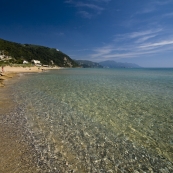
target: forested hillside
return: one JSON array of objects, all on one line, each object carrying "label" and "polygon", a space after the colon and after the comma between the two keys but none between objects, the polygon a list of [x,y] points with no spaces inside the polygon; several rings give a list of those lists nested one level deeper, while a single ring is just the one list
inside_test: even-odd
[{"label": "forested hillside", "polygon": [[37,60],[41,61],[42,64],[51,65],[52,65],[52,61],[55,65],[62,67],[76,67],[79,65],[74,61],[67,55],[60,51],[55,49],[56,48],[50,48],[42,46],[27,44],[21,44],[8,41],[1,39],[0,40],[0,53],[6,56],[8,56],[12,58],[10,61],[12,63],[22,63],[24,59],[25,60],[29,62],[31,62],[31,60]]}]

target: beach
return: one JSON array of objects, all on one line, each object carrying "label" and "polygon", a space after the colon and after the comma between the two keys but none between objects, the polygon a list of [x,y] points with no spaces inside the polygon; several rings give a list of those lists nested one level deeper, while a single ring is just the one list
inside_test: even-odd
[{"label": "beach", "polygon": [[49,72],[29,74],[21,72],[17,73],[13,72],[16,75],[4,81],[4,87],[0,87],[0,93],[1,99],[0,104],[0,140],[2,141],[0,145],[1,158],[0,163],[0,172],[6,173],[9,172],[37,172],[45,173],[68,172],[121,172],[148,172],[172,172],[173,168],[172,141],[172,104],[173,100],[172,95],[172,73],[173,69],[75,69],[50,70]]},{"label": "beach", "polygon": [[5,74],[6,73],[17,73],[32,72],[40,72],[46,70],[56,69],[60,69],[63,67],[54,66],[56,67],[48,67],[40,66],[42,67],[34,66],[29,67],[25,66],[5,66],[3,69]]},{"label": "beach", "polygon": [[28,73],[37,73],[48,70],[53,69],[59,69],[59,67],[50,68],[48,67],[40,67],[42,68],[36,67],[14,67],[6,66],[3,73],[0,73],[0,142],[0,172],[7,173],[32,172],[36,173],[40,171],[37,164],[37,154],[34,148],[32,142],[32,138],[27,128],[25,116],[21,112],[19,107],[15,104],[11,89],[12,85],[20,80],[20,75]]},{"label": "beach", "polygon": [[14,77],[18,74],[21,73],[37,73],[49,70],[56,69],[61,69],[61,67],[39,67],[35,66],[29,67],[16,66],[18,67],[12,66],[5,66],[2,73],[1,69],[0,72],[0,87],[4,87],[4,81]]}]

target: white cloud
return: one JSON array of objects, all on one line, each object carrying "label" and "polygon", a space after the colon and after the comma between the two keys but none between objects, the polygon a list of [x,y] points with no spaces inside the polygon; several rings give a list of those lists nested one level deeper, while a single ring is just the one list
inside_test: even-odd
[{"label": "white cloud", "polygon": [[115,39],[114,40],[115,42],[126,41],[126,42],[129,41],[131,42],[133,39],[134,43],[140,43],[145,41],[151,38],[158,36],[159,34],[162,30],[161,28],[157,28],[159,29],[146,30],[133,32],[131,33],[121,34],[115,35]]},{"label": "white cloud", "polygon": [[[77,12],[79,15],[80,13],[82,17],[87,18],[92,18],[94,16],[101,14],[102,11],[106,9],[104,7],[103,4],[106,3],[110,2],[110,0],[103,0],[97,1],[99,0],[94,0],[90,2],[89,0],[84,1],[86,2],[78,1],[70,0],[66,0],[65,3],[71,4],[75,7],[77,8]],[[100,3],[101,2],[103,3]]]},{"label": "white cloud", "polygon": [[155,30],[149,30],[137,32],[134,32],[130,34],[129,35],[130,38],[134,38],[142,36],[146,36],[151,35],[151,34],[160,32],[162,29],[159,29]]},{"label": "white cloud", "polygon": [[171,0],[163,0],[165,1],[162,0],[158,1],[160,0],[153,1],[155,0],[151,1],[148,2],[150,3],[146,3],[146,4],[145,8],[144,6],[143,9],[139,9],[141,10],[139,11],[134,15],[139,14],[151,13],[160,9],[161,6],[163,8],[164,5],[167,5],[173,3],[173,1]]},{"label": "white cloud", "polygon": [[153,47],[157,47],[164,46],[168,45],[173,44],[173,40],[165,40],[163,41],[154,43],[150,43],[140,46],[140,48],[144,48]]},{"label": "white cloud", "polygon": [[154,7],[148,7],[146,8],[141,10],[136,13],[137,14],[142,14],[151,13],[155,11],[157,9]]},{"label": "white cloud", "polygon": [[153,2],[154,4],[162,6],[165,5],[173,3],[173,1],[171,0],[166,0],[162,1],[164,0],[157,1],[159,0]]},{"label": "white cloud", "polygon": [[91,57],[97,59],[119,59],[126,58],[139,57],[147,55],[155,54],[173,49],[173,39],[168,38],[168,36],[166,39],[164,34],[165,30],[158,28],[159,29],[152,30],[148,30],[135,32],[118,35],[116,41],[112,42],[112,44],[98,48],[94,49],[92,54]]},{"label": "white cloud", "polygon": [[157,35],[154,34],[152,35],[142,37],[135,41],[135,43],[141,43],[146,41],[157,36]]},{"label": "white cloud", "polygon": [[105,47],[97,48],[93,51],[96,52],[91,56],[93,57],[97,57],[104,56],[111,53],[114,49],[113,50],[112,46],[103,46]]},{"label": "white cloud", "polygon": [[101,11],[105,9],[103,8],[93,4],[89,4],[80,2],[75,5],[78,7],[85,7],[99,11]]}]

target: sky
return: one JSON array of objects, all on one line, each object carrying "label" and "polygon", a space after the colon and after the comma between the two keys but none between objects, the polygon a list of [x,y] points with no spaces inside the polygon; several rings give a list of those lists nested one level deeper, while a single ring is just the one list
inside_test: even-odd
[{"label": "sky", "polygon": [[108,60],[113,60],[119,62],[124,62],[135,63],[143,67],[173,67],[173,0],[12,0],[0,0],[1,7],[0,12],[0,38],[10,41],[26,44],[33,44],[45,46],[58,49],[70,56],[73,59],[88,60],[98,62]]}]

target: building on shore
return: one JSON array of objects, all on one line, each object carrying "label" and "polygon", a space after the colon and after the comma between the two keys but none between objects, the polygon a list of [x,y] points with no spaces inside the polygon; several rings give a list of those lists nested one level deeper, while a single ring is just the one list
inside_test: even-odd
[{"label": "building on shore", "polygon": [[38,60],[32,60],[31,62],[36,66],[42,66],[40,61]]}]

